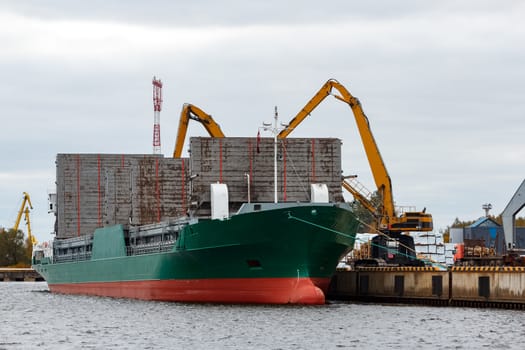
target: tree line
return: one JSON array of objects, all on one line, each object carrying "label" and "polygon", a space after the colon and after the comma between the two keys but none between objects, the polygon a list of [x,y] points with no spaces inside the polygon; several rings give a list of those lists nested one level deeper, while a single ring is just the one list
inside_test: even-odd
[{"label": "tree line", "polygon": [[31,267],[32,247],[31,239],[24,237],[23,231],[11,229],[6,230],[0,226],[0,267]]}]

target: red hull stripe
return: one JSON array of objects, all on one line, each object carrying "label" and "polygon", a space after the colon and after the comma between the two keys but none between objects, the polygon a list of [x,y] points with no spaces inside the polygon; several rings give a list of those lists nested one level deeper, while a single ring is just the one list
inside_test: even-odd
[{"label": "red hull stripe", "polygon": [[325,296],[323,292],[328,286],[329,278],[257,278],[255,279],[205,279],[171,280],[130,281],[108,282],[69,283],[65,284],[48,284],[52,292],[68,294],[78,294],[130,298],[148,300],[192,302],[235,303],[294,304],[325,304]]}]

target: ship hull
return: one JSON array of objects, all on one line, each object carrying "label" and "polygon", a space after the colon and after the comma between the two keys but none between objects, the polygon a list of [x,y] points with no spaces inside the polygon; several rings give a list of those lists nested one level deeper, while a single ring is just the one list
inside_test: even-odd
[{"label": "ship hull", "polygon": [[325,304],[325,296],[323,291],[319,286],[327,287],[329,278],[259,278],[253,279],[247,278],[235,279],[229,278],[227,279],[206,279],[127,281],[110,282],[51,284],[49,289],[54,293],[90,295],[160,301],[196,302],[211,303],[237,303],[270,304]]},{"label": "ship hull", "polygon": [[357,221],[350,210],[334,205],[313,205],[284,206],[278,209],[238,214],[226,220],[202,220],[197,223],[188,225],[182,230],[172,251],[141,255],[100,256],[95,250],[103,249],[121,250],[106,247],[117,244],[114,238],[109,245],[99,238],[100,246],[93,245],[93,256],[90,260],[64,263],[35,264],[34,268],[45,278],[52,292],[71,294],[81,294],[154,300],[192,302],[294,304],[321,304],[325,302],[325,292],[340,257],[353,247]]}]

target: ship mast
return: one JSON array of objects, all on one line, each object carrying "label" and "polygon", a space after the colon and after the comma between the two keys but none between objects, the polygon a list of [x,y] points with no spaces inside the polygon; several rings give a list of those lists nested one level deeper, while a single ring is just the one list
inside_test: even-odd
[{"label": "ship mast", "polygon": [[284,129],[285,126],[281,129],[278,128],[278,115],[277,106],[275,106],[274,113],[274,124],[272,128],[271,123],[263,123],[263,127],[259,127],[265,131],[269,131],[273,134],[274,138],[274,203],[278,203],[278,194],[277,171],[277,137],[280,131]]}]

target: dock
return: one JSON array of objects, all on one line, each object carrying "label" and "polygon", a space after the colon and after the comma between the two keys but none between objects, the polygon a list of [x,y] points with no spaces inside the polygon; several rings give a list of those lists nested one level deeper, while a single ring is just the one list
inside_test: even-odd
[{"label": "dock", "polygon": [[34,269],[30,268],[12,268],[0,267],[0,282],[6,282],[15,281],[19,282],[28,281],[34,282],[35,281],[44,281],[43,277],[38,274]]},{"label": "dock", "polygon": [[385,267],[383,268],[362,268],[358,270],[344,271],[337,271],[332,279],[327,299],[336,300],[387,303],[399,303],[444,306],[485,307],[512,309],[525,309],[525,267],[454,267],[448,270],[442,271],[429,267]]}]

